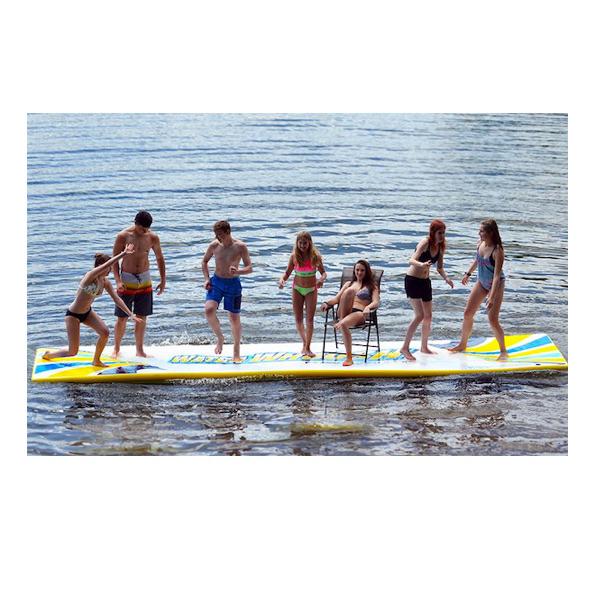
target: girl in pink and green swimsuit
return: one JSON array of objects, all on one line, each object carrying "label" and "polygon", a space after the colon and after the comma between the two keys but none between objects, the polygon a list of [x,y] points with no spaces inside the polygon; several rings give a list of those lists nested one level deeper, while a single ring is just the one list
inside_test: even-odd
[{"label": "girl in pink and green swimsuit", "polygon": [[[279,288],[283,289],[285,283],[294,271],[295,276],[292,288],[292,302],[297,330],[302,340],[302,356],[315,357],[310,347],[314,328],[314,315],[316,310],[318,289],[322,287],[327,277],[323,264],[321,256],[314,246],[310,233],[303,231],[297,234],[295,245],[290,257],[286,271],[279,281]],[[318,281],[316,276],[317,270],[321,276]],[[304,316],[306,306],[306,326],[304,322]]]}]

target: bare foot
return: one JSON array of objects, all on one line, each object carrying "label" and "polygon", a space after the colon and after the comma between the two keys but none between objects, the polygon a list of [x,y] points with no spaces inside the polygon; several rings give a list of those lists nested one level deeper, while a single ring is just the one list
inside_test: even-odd
[{"label": "bare foot", "polygon": [[353,360],[351,359],[346,359],[342,364],[342,366],[346,367],[347,366],[352,366],[353,364]]},{"label": "bare foot", "polygon": [[303,357],[306,357],[313,358],[317,355],[309,349],[305,349],[307,350],[303,350],[302,353]]},{"label": "bare foot", "polygon": [[497,360],[500,361],[504,361],[509,359],[508,353],[505,350],[504,352],[500,352],[500,354]]},{"label": "bare foot", "polygon": [[334,325],[334,329],[339,330],[341,327],[341,321],[337,321]]},{"label": "bare foot", "polygon": [[466,346],[463,346],[459,344],[459,345],[456,346],[452,348],[448,349],[448,351],[453,353],[464,352],[464,351],[466,348]]},{"label": "bare foot", "polygon": [[220,355],[222,352],[223,347],[224,343],[224,338],[218,338],[217,343],[215,347],[214,352],[215,354]]},{"label": "bare foot", "polygon": [[416,359],[412,353],[408,350],[401,349],[400,352],[407,360],[412,361],[416,361]]},{"label": "bare foot", "polygon": [[118,358],[121,353],[119,348],[119,350],[113,349],[113,351],[110,355],[111,358],[116,359]]},{"label": "bare foot", "polygon": [[420,352],[424,354],[432,354],[430,355],[437,354],[428,348],[424,348],[426,349],[421,348]]},{"label": "bare foot", "polygon": [[145,351],[139,351],[141,352],[136,352],[136,357],[149,358],[153,358],[152,355],[147,354]]},{"label": "bare foot", "polygon": [[99,360],[98,361],[94,361],[92,364],[97,367],[105,367],[109,366]]},{"label": "bare foot", "polygon": [[243,361],[244,360],[240,357],[233,357],[232,362],[235,364],[241,364]]},{"label": "bare foot", "polygon": [[46,356],[50,354],[50,352],[49,351],[45,351],[41,358],[43,360],[51,360]]}]

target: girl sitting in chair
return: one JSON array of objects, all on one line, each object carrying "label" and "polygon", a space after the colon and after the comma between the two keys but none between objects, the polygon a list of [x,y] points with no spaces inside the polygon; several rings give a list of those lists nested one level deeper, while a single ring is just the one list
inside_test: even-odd
[{"label": "girl sitting in chair", "polygon": [[342,366],[349,366],[353,364],[351,328],[363,325],[370,312],[379,308],[380,294],[369,264],[365,259],[355,262],[352,280],[342,286],[336,296],[324,302],[321,306],[321,310],[324,311],[338,304],[337,315],[338,319],[333,328],[342,332],[346,354],[346,359]]}]

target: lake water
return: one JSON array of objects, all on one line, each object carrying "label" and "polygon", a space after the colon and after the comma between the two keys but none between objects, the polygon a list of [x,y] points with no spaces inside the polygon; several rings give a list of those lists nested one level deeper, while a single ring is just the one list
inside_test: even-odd
[{"label": "lake water", "polygon": [[[432,339],[458,338],[467,291],[459,282],[474,253],[479,222],[491,216],[498,221],[505,246],[507,283],[501,318],[506,334],[547,332],[567,357],[568,232],[567,227],[567,116],[559,114],[256,114],[33,114],[28,117],[28,377],[36,347],[65,345],[64,312],[97,250],[110,253],[116,233],[130,224],[139,209],[151,211],[167,262],[167,291],[155,300],[155,314],[149,318],[146,344],[213,343],[212,336],[203,315],[204,294],[200,258],[212,238],[211,225],[220,218],[230,220],[234,235],[248,243],[255,271],[244,279],[243,343],[297,340],[292,316],[289,286],[282,292],[276,287],[299,229],[310,230],[330,275],[324,294],[332,294],[338,285],[340,268],[362,257],[385,271],[379,320],[383,340],[401,340],[413,315],[402,285],[409,255],[435,217],[447,222],[446,271],[458,286],[452,291],[433,271],[434,313]],[[395,380],[274,381],[199,381],[146,385],[102,384],[28,384],[28,453],[57,455],[204,454],[394,455],[415,454],[507,455],[567,453],[567,376],[565,372]],[[105,294],[93,306],[113,330],[112,301]],[[473,336],[491,335],[483,309],[477,315]],[[322,317],[316,316],[314,350],[322,334]],[[95,343],[95,335],[83,328],[82,344]],[[123,343],[134,343],[131,324]],[[220,314],[229,341],[229,322]],[[331,425],[341,425],[340,431],[325,431]],[[159,273],[151,258],[155,283]]]}]

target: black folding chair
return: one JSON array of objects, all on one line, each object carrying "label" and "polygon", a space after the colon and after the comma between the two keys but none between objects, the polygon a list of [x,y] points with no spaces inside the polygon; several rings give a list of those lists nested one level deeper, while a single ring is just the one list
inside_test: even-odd
[{"label": "black folding chair", "polygon": [[[366,342],[356,342],[353,337],[353,354],[359,356],[364,356],[367,363],[369,352],[369,348],[374,348],[375,344],[371,342],[371,329],[374,328],[377,341],[376,345],[378,353],[380,350],[380,341],[377,314],[377,309],[369,313],[362,324],[351,328],[351,331],[361,330],[366,332]],[[332,328],[334,333],[335,346],[336,350],[331,353],[341,354],[346,352],[338,352],[339,346],[343,341],[338,339],[337,330],[332,326],[338,321],[338,305],[326,309],[322,353],[322,360],[324,360],[328,328]],[[340,289],[347,282],[351,281],[353,277],[354,267],[343,267],[340,283]],[[373,276],[380,290],[381,288],[381,281],[383,273],[383,269],[372,269]],[[365,347],[364,353],[358,353],[354,352],[354,346]]]}]

